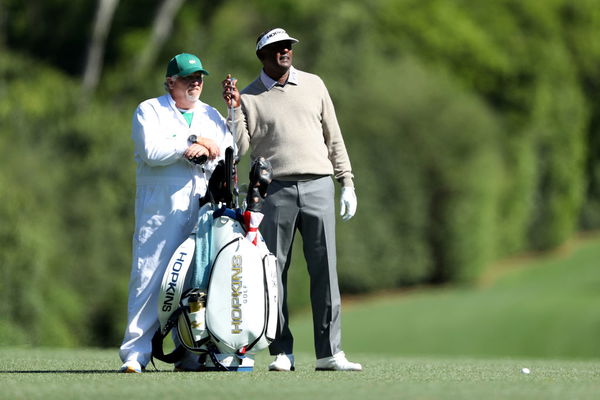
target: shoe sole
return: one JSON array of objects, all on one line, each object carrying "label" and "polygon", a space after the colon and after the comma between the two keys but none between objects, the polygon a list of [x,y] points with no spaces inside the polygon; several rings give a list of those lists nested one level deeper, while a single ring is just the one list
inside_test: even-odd
[{"label": "shoe sole", "polygon": [[121,370],[122,373],[132,373],[141,374],[142,372],[135,369],[131,367],[127,367],[127,368]]},{"label": "shoe sole", "polygon": [[269,371],[278,372],[286,372],[295,371],[295,367],[293,366],[288,370],[289,369],[285,369],[271,368],[270,366]]},{"label": "shoe sole", "polygon": [[342,369],[324,368],[315,368],[315,371],[324,371],[349,372],[360,372],[363,370],[361,369]]}]

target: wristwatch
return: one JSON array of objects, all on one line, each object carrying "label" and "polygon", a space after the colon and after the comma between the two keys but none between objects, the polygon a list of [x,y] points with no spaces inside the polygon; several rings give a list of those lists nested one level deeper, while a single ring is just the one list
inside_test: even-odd
[{"label": "wristwatch", "polygon": [[188,137],[188,141],[193,144],[193,143],[197,143],[197,139],[198,139],[196,135],[194,134],[193,134]]}]

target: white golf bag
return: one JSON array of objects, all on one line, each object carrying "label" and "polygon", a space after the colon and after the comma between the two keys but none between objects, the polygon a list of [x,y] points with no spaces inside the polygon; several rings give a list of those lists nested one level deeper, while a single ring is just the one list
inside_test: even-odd
[{"label": "white golf bag", "polygon": [[[173,255],[164,274],[158,301],[158,310],[160,327],[153,337],[153,357],[168,363],[177,363],[188,351],[198,355],[199,370],[249,371],[253,369],[253,353],[267,347],[275,338],[278,319],[278,291],[276,258],[267,248],[258,230],[262,215],[259,211],[261,198],[266,194],[266,186],[270,180],[270,165],[263,166],[262,184],[251,177],[247,209],[243,211],[231,207],[232,176],[226,173],[232,169],[231,154],[226,153],[225,172],[225,185],[219,184],[224,180],[216,170],[209,184],[209,197],[205,197],[196,229],[182,244]],[[168,354],[163,353],[163,340],[172,330],[175,337],[176,349]],[[253,167],[255,175],[258,169]]]}]

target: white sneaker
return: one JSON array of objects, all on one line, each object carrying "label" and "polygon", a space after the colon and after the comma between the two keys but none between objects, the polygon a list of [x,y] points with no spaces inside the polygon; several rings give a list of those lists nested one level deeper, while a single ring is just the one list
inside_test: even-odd
[{"label": "white sneaker", "polygon": [[294,358],[293,354],[289,354],[279,353],[273,362],[269,364],[269,371],[295,371],[294,362]]},{"label": "white sneaker", "polygon": [[362,367],[361,364],[348,361],[343,350],[330,357],[318,359],[317,358],[315,370],[320,371],[362,371]]},{"label": "white sneaker", "polygon": [[139,362],[135,361],[126,361],[121,367],[119,371],[119,372],[126,373],[141,373],[144,369],[140,364]]}]

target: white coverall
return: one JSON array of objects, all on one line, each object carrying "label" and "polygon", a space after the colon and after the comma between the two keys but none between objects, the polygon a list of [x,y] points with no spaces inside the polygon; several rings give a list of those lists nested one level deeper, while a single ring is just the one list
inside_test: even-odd
[{"label": "white coverall", "polygon": [[[132,267],[129,286],[128,309],[128,321],[120,352],[121,361],[138,361],[144,368],[151,359],[151,338],[158,328],[157,296],[166,266],[173,253],[194,228],[198,218],[199,200],[206,192],[208,180],[219,159],[223,158],[226,148],[233,145],[232,137],[227,128],[225,120],[216,109],[198,100],[193,111],[194,116],[190,127],[177,107],[169,93],[160,97],[147,100],[138,105],[133,117],[132,136],[137,167],[136,179],[135,224]],[[192,164],[182,156],[190,144],[187,139],[191,134],[212,139],[218,144],[221,150],[221,157],[207,162],[203,167]]]}]

